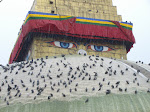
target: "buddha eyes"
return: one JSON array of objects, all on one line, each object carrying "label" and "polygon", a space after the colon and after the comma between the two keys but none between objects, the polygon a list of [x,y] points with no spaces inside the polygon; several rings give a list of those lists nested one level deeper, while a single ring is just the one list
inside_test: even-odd
[{"label": "buddha eyes", "polygon": [[[72,48],[77,48],[77,45],[73,43],[65,42],[55,41],[51,41],[53,42],[46,42],[49,43],[54,46],[67,49]],[[106,46],[99,46],[93,45],[89,45],[88,44],[87,49],[90,49],[97,52],[104,52],[113,50],[115,50],[111,48]]]},{"label": "buddha eyes", "polygon": [[53,41],[49,43],[51,44],[58,47],[67,49],[70,48],[78,47],[73,43],[61,42],[57,41]]},{"label": "buddha eyes", "polygon": [[105,46],[100,46],[92,45],[88,45],[87,48],[93,50],[93,51],[102,52],[114,50],[112,48]]}]

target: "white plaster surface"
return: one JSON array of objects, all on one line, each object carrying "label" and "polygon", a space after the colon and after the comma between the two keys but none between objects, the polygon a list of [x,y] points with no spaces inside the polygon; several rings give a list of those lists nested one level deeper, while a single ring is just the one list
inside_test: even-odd
[{"label": "white plaster surface", "polygon": [[[8,100],[9,104],[14,103],[20,102],[24,103],[33,102],[35,97],[36,97],[35,102],[43,101],[49,99],[47,99],[50,94],[53,94],[52,100],[71,100],[78,99],[84,96],[95,96],[106,95],[106,90],[111,90],[111,93],[118,94],[135,94],[135,90],[139,91],[137,92],[143,91],[147,92],[147,91],[150,87],[150,83],[146,83],[147,79],[144,78],[139,75],[132,69],[127,67],[126,65],[122,64],[115,60],[101,57],[91,56],[89,59],[89,56],[82,56],[74,55],[70,56],[60,57],[54,58],[44,59],[44,63],[41,64],[41,59],[38,60],[40,61],[34,60],[30,67],[26,67],[31,63],[25,64],[23,69],[19,70],[19,66],[15,67],[11,74],[10,69],[5,72],[3,71],[5,70],[0,69],[0,86],[1,90],[0,95],[0,106],[5,106]],[[14,88],[14,85],[17,85],[20,92],[18,95],[15,98],[15,94],[17,93],[16,87],[15,89],[13,89],[12,88],[9,96],[8,93],[8,84],[13,88]],[[41,92],[41,95],[36,95],[38,94],[37,87],[42,88],[44,88],[43,92]],[[103,85],[103,86],[100,91],[98,91],[100,87],[99,88],[99,83]],[[97,73],[97,79],[93,81],[95,73]],[[70,71],[70,67],[72,67],[72,71],[70,72],[70,76],[68,76],[68,72]],[[116,82],[117,82],[120,81],[120,83],[116,89]],[[66,89],[62,82],[66,82],[67,85]],[[111,85],[114,85],[115,89],[112,89]],[[66,97],[62,97],[62,93],[66,95]],[[21,79],[23,83],[26,87],[22,86]],[[123,91],[121,93],[119,90],[120,87]],[[58,79],[57,75],[60,75],[62,72],[62,74]],[[34,70],[31,70],[31,66],[34,67]],[[48,74],[52,79],[47,78]],[[116,74],[115,76],[113,72],[116,70]],[[124,92],[125,88],[127,88],[127,92]],[[121,71],[125,72],[122,76]],[[11,81],[12,80],[12,78],[14,80],[12,85]],[[129,81],[130,84],[127,84],[126,81]],[[34,93],[31,93],[31,90],[34,90]],[[85,70],[83,66],[83,65],[86,65]],[[78,66],[80,70],[76,70]],[[135,76],[132,74],[136,73],[137,75]],[[72,84],[71,82],[69,86],[69,83],[72,79]],[[37,85],[37,81],[39,81],[39,85]],[[18,64],[13,64],[9,66],[16,65]],[[106,71],[108,71],[108,74],[105,74]],[[77,87],[75,86],[78,82],[78,86]],[[13,98],[9,99],[10,95],[12,97]],[[52,86],[54,89],[53,91],[51,88]],[[94,86],[95,90],[93,92],[93,88]],[[78,90],[76,91],[75,92],[75,87]],[[86,89],[87,87],[88,91],[86,93]],[[27,71],[28,72],[23,72],[23,70]],[[59,92],[56,91],[60,88]],[[36,61],[37,63],[38,64],[33,63]],[[68,66],[64,67],[64,64]],[[103,67],[99,66],[103,64]],[[91,80],[89,80],[89,77],[91,77]],[[103,81],[103,78],[105,78],[105,81]],[[31,78],[32,82],[29,82]],[[33,88],[33,82],[35,82]],[[28,88],[28,91],[26,91],[26,88]],[[71,88],[72,92],[69,92]],[[22,94],[19,98],[20,93]],[[46,78],[41,78],[43,76]],[[84,80],[83,79],[82,81],[83,77],[85,77]],[[28,63],[26,62],[21,62],[24,63]],[[139,86],[136,84],[139,83]],[[6,98],[6,101],[3,100]],[[128,68],[127,72],[126,68]],[[78,76],[82,74],[80,77]],[[110,82],[109,86],[108,82]],[[4,83],[3,87],[2,83]],[[37,65],[37,67],[34,66]],[[15,73],[18,72],[18,74]],[[111,74],[111,76],[108,75]],[[137,80],[134,79],[137,78]],[[60,83],[60,85],[57,84]],[[58,63],[59,65],[56,64]],[[94,64],[95,66],[92,65]],[[88,73],[87,75],[85,74]],[[73,78],[76,77],[75,79]]]}]

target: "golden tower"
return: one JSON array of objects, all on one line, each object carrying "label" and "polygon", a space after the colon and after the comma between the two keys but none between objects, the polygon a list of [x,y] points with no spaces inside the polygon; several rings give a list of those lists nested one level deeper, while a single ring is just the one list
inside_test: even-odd
[{"label": "golden tower", "polygon": [[65,54],[65,55],[72,54],[96,55],[104,57],[122,59],[127,59],[127,54],[130,50],[135,42],[134,35],[133,37],[132,31],[133,23],[122,22],[122,18],[121,15],[117,15],[117,7],[112,5],[112,0],[34,0],[33,4],[26,18],[19,36],[13,51],[10,58],[10,64],[14,61],[21,61],[30,59],[35,58],[39,58],[47,56],[55,56]]},{"label": "golden tower", "polygon": [[66,15],[78,17],[85,17],[90,18],[101,19],[117,21],[122,21],[122,19],[121,15],[117,15],[117,7],[112,5],[112,0],[34,0],[33,7],[32,5],[31,11],[43,12],[47,13],[51,13],[63,15]]}]

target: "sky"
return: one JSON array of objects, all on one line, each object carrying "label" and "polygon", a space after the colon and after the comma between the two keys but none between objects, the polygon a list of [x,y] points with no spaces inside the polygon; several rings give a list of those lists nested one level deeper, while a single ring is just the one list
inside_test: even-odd
[{"label": "sky", "polygon": [[[136,43],[128,54],[127,56],[128,60],[134,61],[138,61],[140,60],[144,62],[145,63],[150,63],[150,50],[149,52],[150,46],[150,0],[112,0],[114,6],[117,6],[117,9],[118,15],[122,15],[123,22],[124,21],[131,21],[133,24],[133,33],[135,37],[136,41]],[[18,36],[18,33],[28,12],[31,8],[32,4],[34,0],[0,0],[0,48],[0,64],[6,65],[8,62],[10,54],[15,44],[16,40]]]}]

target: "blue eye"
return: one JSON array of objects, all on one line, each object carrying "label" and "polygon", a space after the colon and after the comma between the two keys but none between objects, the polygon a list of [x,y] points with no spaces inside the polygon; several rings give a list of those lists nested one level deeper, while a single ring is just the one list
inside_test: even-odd
[{"label": "blue eye", "polygon": [[99,51],[103,51],[103,46],[98,46],[94,45],[95,50],[101,52]]},{"label": "blue eye", "polygon": [[69,48],[69,43],[61,42],[60,41],[60,46],[63,48]]},{"label": "blue eye", "polygon": [[56,41],[51,41],[53,42],[48,42],[51,44],[58,47],[68,49],[69,48],[73,48],[77,46],[73,43],[69,43]]},{"label": "blue eye", "polygon": [[113,50],[113,49],[106,46],[100,46],[92,45],[88,45],[88,47],[86,48],[93,50],[93,51],[102,52],[109,51]]}]

